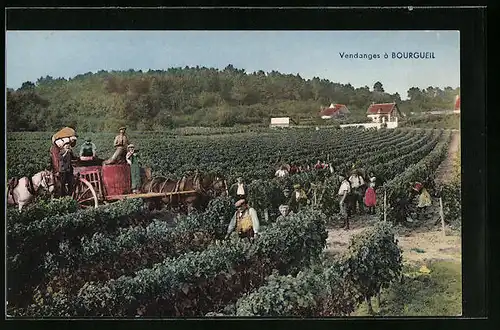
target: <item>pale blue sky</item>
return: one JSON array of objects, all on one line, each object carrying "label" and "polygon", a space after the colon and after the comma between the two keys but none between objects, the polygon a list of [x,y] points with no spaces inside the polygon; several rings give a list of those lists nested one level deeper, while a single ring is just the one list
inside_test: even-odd
[{"label": "pale blue sky", "polygon": [[[398,92],[405,100],[408,88],[413,86],[421,88],[450,86],[457,88],[460,84],[460,51],[458,31],[8,31],[6,37],[6,87],[17,88],[25,81],[34,81],[43,76],[70,78],[78,74],[102,70],[155,69],[166,69],[170,67],[201,66],[223,68],[229,64],[249,72],[260,70],[268,71],[275,70],[285,73],[299,74],[306,79],[316,76],[344,84],[351,83],[355,88],[367,85],[371,88],[377,80],[381,81],[386,91],[392,93]],[[355,53],[390,53],[394,51],[434,52],[436,58],[424,60],[342,59],[338,52]]]}]

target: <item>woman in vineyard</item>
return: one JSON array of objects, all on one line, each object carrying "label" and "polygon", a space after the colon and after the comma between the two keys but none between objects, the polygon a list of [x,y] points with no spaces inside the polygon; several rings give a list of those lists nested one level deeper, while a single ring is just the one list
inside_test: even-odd
[{"label": "woman in vineyard", "polygon": [[367,206],[368,210],[368,214],[370,214],[374,215],[375,213],[376,199],[375,186],[375,182],[376,178],[372,175],[370,175],[370,181],[369,186],[366,190],[365,195],[365,205]]},{"label": "woman in vineyard", "polygon": [[135,145],[131,144],[127,147],[128,151],[126,157],[127,162],[130,166],[131,172],[131,188],[133,193],[138,193],[141,182],[140,168],[139,163],[139,157],[136,152],[135,149]]}]

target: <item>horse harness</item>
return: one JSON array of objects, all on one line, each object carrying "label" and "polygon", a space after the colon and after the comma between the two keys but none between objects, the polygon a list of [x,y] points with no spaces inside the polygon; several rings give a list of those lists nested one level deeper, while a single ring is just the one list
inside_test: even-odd
[{"label": "horse harness", "polygon": [[[10,179],[8,185],[9,189],[9,193],[11,196],[15,204],[17,204],[17,202],[15,199],[14,190],[19,184],[19,178],[15,177],[15,178]],[[35,191],[32,179],[31,177],[26,177],[27,181],[25,185],[28,191],[31,195],[35,195]]]}]

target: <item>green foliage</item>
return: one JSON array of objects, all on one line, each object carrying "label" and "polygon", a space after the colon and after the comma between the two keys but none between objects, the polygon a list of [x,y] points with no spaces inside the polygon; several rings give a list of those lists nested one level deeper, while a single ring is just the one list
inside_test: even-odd
[{"label": "green foliage", "polygon": [[436,115],[426,115],[422,114],[421,116],[408,118],[400,122],[401,127],[425,128],[442,129],[460,129],[460,114]]},{"label": "green foliage", "polygon": [[43,301],[30,307],[27,313],[34,316],[39,315],[49,316],[104,315],[122,316],[131,315],[159,315],[166,316],[185,315],[204,315],[215,307],[224,306],[244,292],[248,292],[263,283],[265,277],[271,274],[272,269],[276,268],[282,273],[297,272],[301,267],[311,265],[319,256],[326,243],[325,216],[312,210],[293,216],[285,222],[277,222],[266,229],[253,244],[238,239],[219,245],[211,245],[201,252],[188,252],[177,258],[169,258],[159,264],[136,272],[135,276],[123,276],[117,279],[99,283],[89,282],[82,287],[77,297],[65,295],[61,292],[45,297]]},{"label": "green foliage", "polygon": [[354,237],[351,241],[347,251],[342,257],[346,267],[346,273],[344,277],[353,283],[359,293],[366,299],[370,299],[380,292],[381,288],[387,288],[391,282],[399,277],[402,267],[402,251],[397,245],[391,225],[387,222],[379,222],[374,227],[369,229]]},{"label": "green foliage", "polygon": [[341,316],[350,315],[364,298],[370,298],[379,292],[380,288],[385,288],[399,277],[402,269],[402,252],[398,246],[391,227],[386,223],[378,223],[375,227],[371,228],[352,238],[348,250],[338,259],[331,261],[324,261],[320,268],[316,266],[303,270],[296,276],[279,276],[275,274],[268,277],[267,283],[251,293],[243,296],[236,302],[236,316],[291,316],[310,317]]},{"label": "green foliage", "polygon": [[304,119],[317,119],[320,108],[334,102],[347,105],[353,116],[363,116],[371,102],[398,102],[403,110],[422,111],[437,108],[451,108],[458,91],[449,87],[443,89],[430,87],[424,90],[412,88],[408,91],[409,101],[401,101],[400,95],[385,93],[381,82],[376,82],[372,91],[367,87],[355,88],[349,84],[341,84],[318,78],[306,80],[298,75],[284,74],[274,71],[267,73],[261,71],[248,74],[229,65],[223,70],[201,67],[171,68],[167,70],[133,71],[120,71],[88,73],[69,79],[40,78],[36,83],[26,81],[18,91],[8,90],[7,95],[7,130],[12,131],[56,130],[71,123],[81,130],[112,131],[126,122],[130,128],[142,130],[162,130],[169,127],[196,126],[226,127],[241,124],[268,124],[270,117],[284,115]]},{"label": "green foliage", "polygon": [[[447,155],[449,145],[451,138],[450,132],[441,132],[445,135],[426,156],[422,156],[420,161],[413,163],[402,172],[386,183],[381,190],[386,192],[387,200],[387,220],[395,222],[401,211],[399,201],[407,196],[408,196],[412,183],[417,182],[427,182],[428,180]],[[383,216],[383,204],[379,204],[380,209],[379,214]]]},{"label": "green foliage", "polygon": [[[97,209],[90,209],[64,214],[67,206],[64,201],[60,202],[64,206],[61,208],[53,207],[54,210],[59,210],[60,215],[47,215],[41,219],[34,219],[30,222],[17,222],[7,228],[7,241],[8,289],[11,294],[23,294],[23,290],[41,279],[44,273],[42,260],[46,253],[68,248],[72,244],[79,241],[81,237],[99,231],[103,232],[115,230],[119,227],[123,227],[134,224],[135,219],[142,210],[142,200],[127,200]],[[54,205],[60,203],[55,201]]]},{"label": "green foliage", "polygon": [[7,225],[10,228],[16,225],[28,225],[34,221],[40,220],[50,216],[62,216],[71,213],[76,212],[78,208],[78,205],[75,200],[70,197],[64,197],[64,198],[45,200],[40,200],[35,203],[27,205],[20,213],[17,208],[9,208],[6,215]]}]

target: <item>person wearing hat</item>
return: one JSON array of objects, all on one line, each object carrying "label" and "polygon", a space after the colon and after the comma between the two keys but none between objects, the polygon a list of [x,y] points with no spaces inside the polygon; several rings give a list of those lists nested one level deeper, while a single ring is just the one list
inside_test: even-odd
[{"label": "person wearing hat", "polygon": [[421,209],[421,210],[426,208],[432,205],[432,202],[431,197],[425,186],[421,183],[417,182],[414,188],[415,190],[418,194],[418,201],[417,208]]},{"label": "person wearing hat", "polygon": [[355,212],[356,210],[356,204],[358,205],[359,211],[361,214],[363,211],[363,193],[362,189],[365,183],[362,176],[361,176],[359,171],[355,168],[352,172],[350,178],[349,176],[349,181],[351,185],[351,191],[356,200],[353,211]]},{"label": "person wearing hat", "polygon": [[82,157],[90,157],[95,158],[96,156],[96,147],[94,143],[92,141],[90,137],[89,137],[87,138],[86,138],[84,143],[81,145],[79,156]]},{"label": "person wearing hat", "polygon": [[126,127],[120,127],[119,130],[119,135],[116,136],[114,140],[114,147],[116,148],[115,152],[111,158],[103,163],[107,165],[120,163],[124,163],[126,160],[125,155],[126,157],[126,149],[127,147],[130,143],[128,138],[125,133],[126,131]]},{"label": "person wearing hat", "polygon": [[289,209],[291,208],[287,205],[282,204],[282,205],[279,206],[279,210],[280,214],[277,218],[276,221],[281,221],[285,220],[289,216],[294,214],[294,212]]},{"label": "person wearing hat", "polygon": [[341,184],[337,194],[339,202],[340,212],[342,219],[343,217],[344,223],[344,228],[349,231],[349,207],[351,187],[349,180],[347,180],[346,176],[339,176],[340,181],[341,179]]},{"label": "person wearing hat", "polygon": [[64,142],[63,148],[60,152],[59,163],[60,164],[59,171],[61,183],[61,195],[66,196],[71,195],[73,187],[73,168],[72,161],[76,159],[76,157],[73,152],[71,148],[71,142]]},{"label": "person wearing hat", "polygon": [[133,193],[138,193],[141,183],[141,178],[139,161],[139,157],[136,150],[135,151],[135,146],[133,144],[129,144],[127,147],[126,162],[130,165],[131,173],[131,188]]},{"label": "person wearing hat", "polygon": [[247,238],[253,240],[255,236],[257,236],[259,232],[260,225],[256,210],[253,208],[248,206],[247,202],[244,198],[234,203],[237,209],[228,226],[227,233],[225,239],[229,238],[230,234],[236,229],[237,232],[240,238]]},{"label": "person wearing hat", "polygon": [[293,186],[294,190],[292,193],[288,204],[291,210],[295,213],[299,212],[299,211],[309,203],[306,192],[302,189],[300,184],[296,184]]},{"label": "person wearing hat", "polygon": [[231,197],[236,199],[237,200],[246,199],[247,197],[247,186],[244,182],[242,177],[237,177],[237,182],[232,185],[229,190],[229,193]]}]

